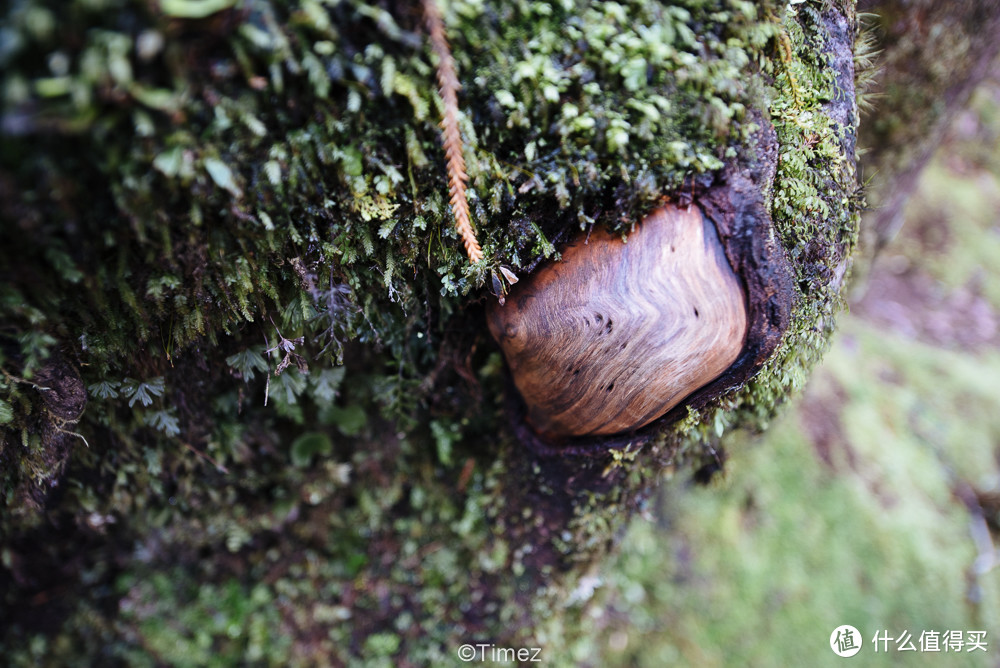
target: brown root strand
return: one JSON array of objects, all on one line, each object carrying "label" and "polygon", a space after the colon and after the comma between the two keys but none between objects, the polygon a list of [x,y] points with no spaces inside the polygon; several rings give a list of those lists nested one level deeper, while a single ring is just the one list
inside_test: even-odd
[{"label": "brown root strand", "polygon": [[467,173],[463,153],[463,145],[459,128],[457,91],[460,87],[455,65],[447,40],[442,16],[435,0],[424,0],[424,10],[432,47],[438,58],[437,75],[439,89],[444,105],[441,123],[443,145],[446,157],[449,182],[450,203],[456,222],[456,228],[461,237],[471,264],[483,259],[483,253],[472,228],[466,192]]}]

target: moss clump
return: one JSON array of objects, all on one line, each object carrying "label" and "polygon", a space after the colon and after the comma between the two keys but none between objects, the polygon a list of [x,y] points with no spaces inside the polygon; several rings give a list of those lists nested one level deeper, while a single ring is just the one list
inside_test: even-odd
[{"label": "moss clump", "polygon": [[[433,69],[418,16],[409,2],[218,2],[206,17],[192,19],[193,2],[25,1],[5,10],[2,94],[0,293],[0,428],[2,432],[4,652],[26,662],[41,648],[57,663],[80,653],[136,662],[172,641],[190,649],[193,664],[207,649],[231,656],[267,640],[273,662],[347,662],[358,654],[438,662],[463,640],[539,639],[556,648],[576,631],[560,605],[570,588],[587,601],[586,574],[675,454],[711,458],[720,435],[737,424],[761,425],[824,347],[854,224],[851,124],[830,111],[852,85],[832,63],[836,11],[811,1],[788,9],[746,2],[448,3],[444,11],[460,73],[471,204],[487,259],[468,267],[448,211]],[[481,324],[484,279],[502,264],[526,272],[572,232],[596,223],[623,230],[664,196],[678,195],[751,146],[747,110],[763,111],[777,129],[781,152],[771,202],[777,230],[800,275],[796,329],[760,379],[638,451],[628,447],[608,461],[537,461],[525,456],[505,423],[501,362]],[[56,367],[71,369],[90,395],[87,411],[47,433],[54,409],[31,382]],[[53,633],[22,611],[32,596],[53,586],[66,593],[41,608]],[[158,574],[168,573],[180,583],[169,597],[157,588]],[[64,450],[65,474],[45,458],[56,444]],[[177,626],[157,622],[174,611]]]}]

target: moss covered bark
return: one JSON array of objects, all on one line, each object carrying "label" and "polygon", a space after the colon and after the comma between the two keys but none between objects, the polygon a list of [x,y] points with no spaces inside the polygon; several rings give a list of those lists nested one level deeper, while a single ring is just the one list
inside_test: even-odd
[{"label": "moss covered bark", "polygon": [[[441,2],[460,77],[471,209],[486,259],[469,267],[448,210],[434,70],[417,3],[81,0],[65,3],[25,0],[5,9],[0,50],[3,102],[0,160],[0,369],[2,619],[0,645],[14,663],[117,661],[133,664],[233,662],[345,664],[360,657],[392,664],[450,663],[463,641],[544,646],[553,660],[568,657],[600,561],[654,484],[682,469],[717,466],[727,432],[764,428],[780,402],[802,382],[825,348],[857,229],[858,196],[854,168],[853,6],[849,3],[651,2]],[[710,190],[736,164],[763,164],[762,199],[793,270],[796,297],[787,334],[761,372],[652,432],[594,456],[543,456],[524,447],[506,409],[503,362],[485,330],[482,306],[500,266],[523,274],[556,253],[560,240],[596,224],[623,231],[660,201]]]}]

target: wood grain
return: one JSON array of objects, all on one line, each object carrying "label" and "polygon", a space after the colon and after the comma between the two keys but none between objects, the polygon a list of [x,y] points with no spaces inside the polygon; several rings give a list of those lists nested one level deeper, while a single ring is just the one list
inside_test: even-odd
[{"label": "wood grain", "polygon": [[714,227],[695,206],[683,209],[669,204],[648,215],[624,243],[619,236],[599,230],[581,236],[562,250],[562,259],[542,268],[513,288],[504,307],[493,303],[488,314],[489,329],[502,348],[516,385],[527,406],[527,421],[543,436],[609,435],[635,430],[660,417],[694,391],[723,373],[738,357],[746,339],[748,319],[745,294],[724,253]]}]

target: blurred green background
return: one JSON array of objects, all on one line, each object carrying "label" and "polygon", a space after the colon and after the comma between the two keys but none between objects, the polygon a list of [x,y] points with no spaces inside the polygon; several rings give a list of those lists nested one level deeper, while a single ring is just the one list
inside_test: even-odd
[{"label": "blurred green background", "polygon": [[[591,614],[598,633],[578,648],[577,660],[584,664],[626,666],[693,666],[866,665],[1000,666],[1000,555],[994,547],[1000,530],[1000,143],[1000,81],[982,85],[923,174],[900,233],[858,285],[829,352],[804,394],[791,403],[763,438],[746,438],[731,451],[723,473],[706,486],[675,480],[665,485],[646,518],[633,522],[618,560],[601,571],[605,602]],[[987,652],[920,652],[919,637],[923,631],[986,631]],[[864,647],[853,659],[841,659],[829,649],[830,633],[841,624],[852,624],[864,634]],[[871,641],[877,631],[896,639],[876,654]],[[896,649],[905,631],[918,651]]]}]

